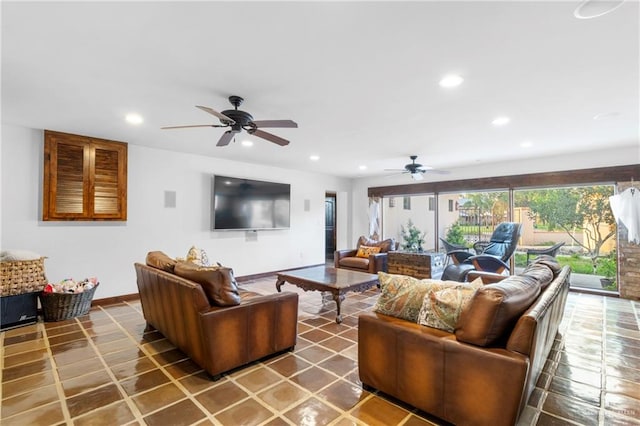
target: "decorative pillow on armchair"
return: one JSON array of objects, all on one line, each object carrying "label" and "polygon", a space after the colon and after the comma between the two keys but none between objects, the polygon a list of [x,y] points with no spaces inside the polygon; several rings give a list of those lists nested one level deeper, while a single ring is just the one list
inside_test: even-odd
[{"label": "decorative pillow on armchair", "polygon": [[357,253],[356,252],[356,257],[367,258],[372,254],[376,254],[380,253],[381,249],[380,247],[374,246],[359,246]]}]

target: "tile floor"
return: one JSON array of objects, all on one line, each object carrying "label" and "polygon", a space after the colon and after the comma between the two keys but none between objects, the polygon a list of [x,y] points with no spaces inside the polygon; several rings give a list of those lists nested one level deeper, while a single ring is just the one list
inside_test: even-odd
[{"label": "tile floor", "polygon": [[[61,322],[35,324],[0,333],[1,403],[0,424],[5,425],[99,425],[103,424],[192,425],[218,424],[229,425],[423,425],[443,423],[390,398],[363,390],[358,379],[357,362],[357,314],[375,304],[377,290],[349,295],[343,305],[344,323],[336,325],[333,302],[324,303],[317,292],[305,293],[287,284],[282,289],[300,293],[299,338],[294,352],[282,354],[231,372],[215,383],[157,332],[146,330],[139,301],[93,308],[89,315]],[[640,425],[640,303],[608,297],[576,293],[570,293],[561,329],[542,376],[520,420],[520,425]],[[275,278],[242,283],[244,287],[266,293],[275,291]]]}]

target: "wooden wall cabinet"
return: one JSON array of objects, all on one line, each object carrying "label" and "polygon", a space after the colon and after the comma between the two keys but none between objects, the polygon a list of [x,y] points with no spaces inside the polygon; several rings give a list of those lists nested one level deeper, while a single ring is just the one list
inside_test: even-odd
[{"label": "wooden wall cabinet", "polygon": [[44,141],[43,221],[83,220],[88,221],[108,220],[125,221],[127,217],[127,144],[125,143],[45,130]]}]

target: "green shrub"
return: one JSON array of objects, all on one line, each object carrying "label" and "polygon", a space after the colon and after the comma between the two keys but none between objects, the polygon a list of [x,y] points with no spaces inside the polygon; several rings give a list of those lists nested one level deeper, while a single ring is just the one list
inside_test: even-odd
[{"label": "green shrub", "polygon": [[447,242],[454,244],[462,245],[466,245],[466,241],[465,241],[462,227],[457,221],[452,224],[447,233],[445,238]]}]

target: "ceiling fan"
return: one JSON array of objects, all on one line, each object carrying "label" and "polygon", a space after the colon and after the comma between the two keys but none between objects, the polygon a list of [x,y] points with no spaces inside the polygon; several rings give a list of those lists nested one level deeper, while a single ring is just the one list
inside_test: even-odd
[{"label": "ceiling fan", "polygon": [[449,172],[434,169],[428,166],[423,166],[422,164],[416,163],[417,155],[412,155],[409,157],[412,161],[412,162],[404,166],[404,169],[384,169],[390,171],[398,171],[402,173],[407,173],[411,174],[412,179],[416,181],[423,180],[423,173],[430,172],[442,174],[446,174]]},{"label": "ceiling fan", "polygon": [[173,129],[203,127],[229,127],[230,130],[225,131],[216,144],[218,146],[225,146],[229,144],[236,134],[240,133],[243,129],[250,134],[267,140],[281,146],[289,145],[289,141],[273,134],[261,130],[261,128],[297,128],[298,124],[291,120],[253,120],[252,115],[244,111],[237,109],[245,99],[235,95],[228,98],[229,102],[236,108],[225,110],[221,113],[211,108],[204,106],[195,106],[198,108],[218,118],[222,124],[190,125],[161,127],[161,129]]}]

